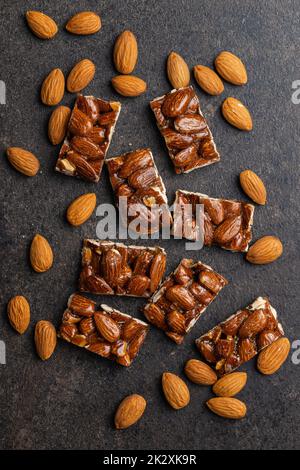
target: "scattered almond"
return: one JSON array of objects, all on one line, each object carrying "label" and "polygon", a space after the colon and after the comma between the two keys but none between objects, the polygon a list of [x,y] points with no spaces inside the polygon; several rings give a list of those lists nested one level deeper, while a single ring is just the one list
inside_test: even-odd
[{"label": "scattered almond", "polygon": [[47,77],[45,78],[41,88],[41,98],[42,102],[46,105],[53,106],[58,104],[62,99],[64,94],[65,88],[65,79],[63,74],[61,70],[57,68],[51,71]]},{"label": "scattered almond", "polygon": [[222,112],[225,119],[233,126],[241,130],[247,131],[251,131],[253,127],[252,118],[250,113],[248,109],[237,99],[232,97],[228,97],[222,104]]},{"label": "scattered almond", "polygon": [[68,208],[67,213],[67,219],[70,224],[74,226],[79,226],[86,222],[91,216],[96,206],[96,197],[95,193],[88,193],[80,196],[73,201]]},{"label": "scattered almond", "polygon": [[167,64],[167,72],[168,78],[173,88],[179,88],[188,86],[190,81],[190,72],[188,67],[185,61],[180,55],[175,52],[171,52],[168,57]]},{"label": "scattered almond", "polygon": [[128,74],[132,73],[136,65],[138,57],[138,47],[136,38],[134,34],[130,31],[126,30],[119,35],[115,43],[113,57],[115,66],[118,72],[122,74]]},{"label": "scattered almond", "polygon": [[67,79],[67,90],[71,93],[75,93],[80,91],[84,88],[93,80],[95,73],[96,68],[94,64],[91,60],[87,59],[83,59],[74,66],[72,70],[71,70]]},{"label": "scattered almond", "polygon": [[173,373],[165,372],[162,376],[162,385],[164,394],[167,400],[171,407],[177,410],[183,408],[189,404],[190,400],[190,395],[188,387],[182,379]]},{"label": "scattered almond", "polygon": [[69,120],[71,113],[71,109],[66,106],[58,106],[52,113],[49,120],[48,129],[48,133],[49,139],[53,145],[57,145],[63,141],[65,137]]},{"label": "scattered almond", "polygon": [[250,247],[248,252],[246,256],[246,260],[254,264],[267,264],[273,262],[281,256],[283,252],[283,247],[282,243],[278,237],[272,236],[264,236],[258,240]]},{"label": "scattered almond", "polygon": [[34,337],[36,348],[37,353],[42,360],[46,360],[50,358],[54,351],[56,346],[57,341],[57,337],[55,328],[51,322],[42,320],[36,324]]},{"label": "scattered almond", "polygon": [[247,373],[243,372],[234,372],[224,376],[217,381],[213,386],[213,391],[217,396],[224,397],[232,397],[239,393],[245,386],[247,381]]},{"label": "scattered almond", "polygon": [[120,75],[112,78],[112,84],[116,91],[121,95],[128,97],[134,97],[138,96],[142,94],[146,91],[147,87],[146,82],[138,77],[131,75]]},{"label": "scattered almond", "polygon": [[17,147],[9,147],[6,151],[8,159],[12,166],[18,171],[27,176],[35,176],[39,170],[40,166],[39,160],[37,159],[35,155],[28,151],[24,149]]},{"label": "scattered almond", "polygon": [[290,349],[290,341],[285,337],[279,339],[271,344],[260,353],[258,357],[257,364],[258,369],[262,374],[269,375],[273,374],[278,371],[283,364],[286,360],[288,356]]},{"label": "scattered almond", "polygon": [[133,394],[134,395],[127,396],[120,404],[115,415],[115,425],[116,429],[125,429],[131,426],[137,422],[142,416],[145,410],[147,404],[145,399],[141,395]]},{"label": "scattered almond", "polygon": [[211,367],[205,363],[199,360],[193,359],[187,361],[186,365],[184,370],[187,377],[193,382],[197,384],[206,385],[213,385],[217,380],[217,375]]},{"label": "scattered almond", "polygon": [[227,51],[223,51],[216,57],[215,62],[215,66],[219,74],[227,81],[235,85],[243,85],[247,83],[247,72],[245,66],[239,57],[238,57],[232,53]]},{"label": "scattered almond", "polygon": [[228,397],[215,397],[208,400],[206,404],[211,411],[216,414],[222,417],[230,419],[242,419],[246,415],[247,409],[245,404],[241,401],[237,399]]},{"label": "scattered almond", "polygon": [[29,27],[34,34],[41,39],[49,39],[53,38],[56,34],[58,30],[57,24],[55,22],[52,18],[39,11],[28,11],[26,14],[26,19]]},{"label": "scattered almond", "polygon": [[265,186],[263,182],[257,174],[250,170],[245,170],[240,173],[240,183],[245,193],[256,203],[261,205],[265,205],[267,195]]},{"label": "scattered almond", "polygon": [[37,272],[44,272],[48,270],[52,267],[53,261],[53,254],[52,249],[46,238],[38,234],[36,234],[33,239],[31,244],[30,251],[30,261],[33,269]]},{"label": "scattered almond", "polygon": [[224,90],[224,86],[222,81],[218,75],[211,68],[201,65],[196,65],[193,70],[194,70],[194,75],[195,79],[200,87],[207,93],[211,95],[220,95]]},{"label": "scattered almond", "polygon": [[83,11],[75,15],[67,22],[66,27],[67,31],[74,34],[79,35],[86,35],[93,34],[97,32],[101,29],[101,20],[100,16],[93,12],[89,11]]},{"label": "scattered almond", "polygon": [[27,329],[29,325],[30,319],[30,308],[29,304],[27,300],[24,296],[16,296],[11,298],[8,304],[7,308],[8,318],[11,325],[19,334],[23,334]]}]

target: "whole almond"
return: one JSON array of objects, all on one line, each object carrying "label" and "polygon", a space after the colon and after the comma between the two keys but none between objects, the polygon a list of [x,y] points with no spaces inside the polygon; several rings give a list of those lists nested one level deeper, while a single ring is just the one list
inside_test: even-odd
[{"label": "whole almond", "polygon": [[201,65],[195,65],[193,71],[194,69],[194,75],[195,79],[200,87],[207,93],[211,95],[220,95],[224,90],[224,86],[222,81],[218,75],[211,68]]},{"label": "whole almond", "polygon": [[147,85],[145,81],[138,77],[131,75],[120,75],[112,78],[112,84],[115,89],[120,95],[128,97],[135,97],[140,95],[144,93],[147,89]]},{"label": "whole almond", "polygon": [[205,363],[199,360],[193,359],[187,361],[186,365],[184,370],[187,377],[193,382],[197,384],[206,385],[213,385],[217,380],[217,375],[211,367]]},{"label": "whole almond", "polygon": [[42,320],[36,324],[34,337],[36,348],[37,353],[42,360],[46,360],[50,358],[54,351],[56,346],[57,341],[57,337],[55,328],[51,322]]},{"label": "whole almond", "polygon": [[228,97],[222,104],[222,112],[225,119],[233,126],[241,130],[247,131],[251,131],[253,127],[252,118],[250,113],[246,106],[237,99],[232,97]]},{"label": "whole almond", "polygon": [[58,30],[57,24],[55,22],[52,18],[39,11],[27,11],[26,14],[26,19],[29,27],[34,34],[41,39],[49,39],[53,38],[56,34]]},{"label": "whole almond", "polygon": [[273,374],[278,371],[283,364],[286,360],[288,356],[290,349],[290,343],[288,339],[284,337],[279,339],[271,344],[261,352],[258,357],[257,364],[258,369],[262,374],[269,375]]},{"label": "whole almond", "polygon": [[28,151],[19,147],[9,147],[6,151],[8,159],[12,166],[18,171],[27,176],[35,176],[39,170],[40,166],[39,160],[37,159],[35,155]]},{"label": "whole almond", "polygon": [[61,70],[57,68],[51,71],[47,77],[45,78],[41,88],[41,98],[42,102],[46,105],[53,106],[58,104],[62,99],[64,94],[65,88],[65,79],[63,74]]},{"label": "whole almond", "polygon": [[33,239],[31,244],[30,251],[30,261],[33,269],[37,272],[44,272],[50,269],[53,263],[53,254],[51,246],[45,238],[39,234],[36,234]]},{"label": "whole almond", "polygon": [[30,319],[30,308],[29,304],[27,300],[24,296],[16,296],[11,298],[8,304],[7,308],[8,318],[11,325],[19,334],[23,334],[27,329],[29,325]]},{"label": "whole almond", "polygon": [[234,372],[224,376],[217,381],[213,386],[213,391],[217,396],[224,397],[232,397],[239,393],[245,386],[247,381],[247,373],[243,372]]},{"label": "whole almond", "polygon": [[245,193],[256,203],[261,205],[265,205],[267,195],[265,186],[262,180],[257,174],[250,170],[245,170],[240,173],[240,183]]},{"label": "whole almond", "polygon": [[215,66],[218,73],[227,81],[235,85],[243,85],[247,83],[247,72],[245,66],[239,57],[238,57],[232,53],[227,51],[223,51],[216,57],[215,62]]},{"label": "whole almond", "polygon": [[162,386],[165,397],[172,408],[177,410],[183,408],[189,404],[190,400],[190,393],[188,388],[184,381],[179,377],[173,373],[165,372],[162,376]]},{"label": "whole almond", "polygon": [[58,106],[52,113],[49,120],[48,127],[48,135],[49,139],[54,146],[60,143],[64,140],[67,130],[67,128],[71,113],[71,109],[66,106]]},{"label": "whole almond", "polygon": [[96,68],[94,64],[91,60],[87,59],[83,59],[76,64],[70,72],[67,79],[67,90],[72,93],[75,93],[80,91],[84,88],[93,80],[95,73]]},{"label": "whole almond", "polygon": [[180,88],[188,86],[190,81],[190,72],[188,66],[184,60],[179,54],[175,52],[171,52],[168,57],[167,62],[167,72],[168,78],[173,88]]},{"label": "whole almond", "polygon": [[137,422],[141,418],[144,413],[147,404],[145,399],[140,395],[136,394],[132,394],[123,399],[118,408],[115,415],[115,425],[116,429],[125,429],[131,426]]},{"label": "whole almond", "polygon": [[209,399],[206,403],[209,409],[216,414],[222,417],[230,419],[242,419],[246,415],[247,409],[245,404],[241,401],[237,399],[228,397],[216,397]]},{"label": "whole almond", "polygon": [[66,27],[67,31],[74,34],[79,35],[86,35],[93,34],[97,32],[101,29],[101,20],[100,16],[93,12],[89,11],[83,11],[75,15],[67,22]]},{"label": "whole almond", "polygon": [[70,224],[74,226],[79,226],[86,222],[91,216],[96,206],[96,193],[88,193],[80,196],[73,201],[69,206],[67,210],[67,219]]},{"label": "whole almond", "polygon": [[119,35],[115,43],[113,57],[115,66],[118,72],[122,74],[128,74],[132,73],[136,65],[138,57],[138,47],[136,38],[134,34],[130,31],[126,30]]},{"label": "whole almond", "polygon": [[246,256],[247,261],[251,262],[253,264],[267,264],[273,262],[281,256],[283,252],[283,247],[282,243],[278,237],[274,236],[264,236],[258,240],[250,247],[248,252]]}]

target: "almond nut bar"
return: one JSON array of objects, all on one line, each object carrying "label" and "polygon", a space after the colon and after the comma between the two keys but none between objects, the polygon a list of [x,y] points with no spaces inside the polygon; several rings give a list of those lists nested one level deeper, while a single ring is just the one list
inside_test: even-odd
[{"label": "almond nut bar", "polygon": [[166,263],[166,255],[165,250],[159,247],[127,246],[122,243],[116,243],[109,241],[105,241],[85,239],[83,243],[82,258],[82,270],[80,275],[79,286],[80,291],[89,292],[94,294],[119,295],[141,297],[150,297],[156,290],[160,284],[165,271]]},{"label": "almond nut bar", "polygon": [[167,336],[178,344],[182,343],[186,335],[209,305],[228,282],[225,278],[216,272],[210,267],[200,261],[196,262],[191,259],[183,259],[175,270],[163,283],[160,289],[151,299],[144,309],[144,314],[148,321],[164,331]]},{"label": "almond nut bar", "polygon": [[68,125],[67,134],[60,151],[55,170],[70,176],[75,176],[90,182],[99,182],[104,160],[107,153],[121,108],[120,102],[107,101],[91,96],[78,95]]},{"label": "almond nut bar", "polygon": [[204,358],[216,371],[220,375],[230,373],[241,365],[248,361],[284,334],[282,326],[278,321],[276,311],[270,304],[268,298],[258,297],[252,304],[238,311],[227,319],[196,340],[196,345],[199,351]]},{"label": "almond nut bar", "polygon": [[205,119],[201,111],[199,100],[193,88],[190,86],[175,90],[150,102],[150,106],[155,115],[158,127],[165,140],[169,155],[175,167],[176,173],[187,173],[197,168],[203,167],[219,161],[220,157],[215,145],[211,132]]},{"label": "almond nut bar", "polygon": [[86,349],[101,356],[112,360],[124,366],[130,366],[137,355],[146,337],[149,327],[146,323],[101,303],[98,309],[95,302],[81,295],[76,293],[71,295],[68,301],[68,306],[63,315],[62,322],[58,331],[58,336],[73,344]]},{"label": "almond nut bar", "polygon": [[[197,222],[197,211],[200,210],[199,205],[204,205],[204,213],[203,228],[203,240],[205,246],[217,245],[222,248],[233,251],[242,252],[247,251],[252,237],[251,227],[253,222],[254,206],[251,204],[239,201],[210,197],[204,194],[180,190],[176,191],[173,232],[174,236],[184,237],[195,241],[199,227],[199,222]],[[185,207],[192,209],[186,212]],[[185,216],[190,217],[191,220],[187,220]]]},{"label": "almond nut bar", "polygon": [[[107,160],[106,163],[108,168],[111,184],[114,191],[116,204],[119,206],[119,198],[124,197],[127,203],[126,217],[127,224],[132,221],[138,216],[140,222],[134,231],[141,233],[153,233],[158,232],[161,226],[170,226],[171,216],[167,199],[165,186],[157,170],[151,150],[148,148],[136,150]],[[134,211],[130,215],[130,208]]]}]

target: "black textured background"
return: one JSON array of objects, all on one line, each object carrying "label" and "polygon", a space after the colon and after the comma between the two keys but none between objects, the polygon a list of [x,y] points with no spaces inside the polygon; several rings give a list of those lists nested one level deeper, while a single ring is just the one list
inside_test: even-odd
[{"label": "black textured background", "polygon": [[[292,81],[300,79],[299,56],[299,2],[290,0],[251,1],[193,0],[35,1],[0,0],[2,45],[0,77],[7,85],[7,105],[0,105],[1,123],[0,199],[1,203],[1,302],[0,339],[6,343],[7,365],[0,365],[0,447],[8,449],[76,449],[210,449],[299,448],[300,420],[300,366],[293,365],[290,357],[283,369],[272,377],[262,377],[255,369],[255,360],[242,368],[249,372],[248,385],[240,396],[248,405],[248,416],[240,422],[227,421],[211,414],[203,404],[211,394],[209,389],[190,384],[191,404],[177,413],[169,407],[161,394],[160,379],[162,372],[168,370],[180,374],[186,359],[199,356],[192,342],[196,337],[260,295],[268,295],[279,314],[288,336],[292,341],[300,337],[299,286],[299,198],[299,106],[292,104]],[[53,172],[59,148],[52,147],[47,139],[47,122],[52,110],[42,105],[39,98],[40,84],[51,69],[59,66],[66,74],[77,61],[86,57],[92,59],[97,67],[96,77],[85,92],[108,98],[118,98],[110,86],[110,79],[115,73],[112,61],[112,49],[115,38],[124,28],[136,32],[139,46],[139,60],[135,73],[148,81],[148,92],[138,99],[121,99],[123,107],[108,156],[144,146],[151,146],[171,202],[177,188],[199,191],[214,196],[247,199],[238,185],[239,172],[249,167],[263,177],[268,190],[268,205],[256,208],[254,220],[254,239],[266,234],[277,234],[284,241],[284,254],[276,263],[261,267],[248,264],[242,255],[215,249],[205,249],[187,254],[210,264],[229,279],[229,284],[193,329],[182,346],[177,346],[153,327],[135,364],[129,370],[61,341],[51,359],[44,363],[36,356],[33,344],[34,323],[41,319],[48,319],[58,325],[68,297],[76,289],[82,237],[95,237],[96,215],[76,230],[65,222],[65,210],[74,197],[88,191],[96,191],[98,203],[112,202],[112,193],[105,169],[97,186]],[[238,54],[247,64],[249,83],[244,87],[226,86],[222,97],[209,97],[197,87],[203,111],[211,126],[221,157],[221,162],[185,175],[175,175],[149,108],[149,100],[170,90],[165,73],[165,59],[172,48],[182,54],[191,67],[198,63],[211,65],[217,53],[225,48]],[[138,424],[123,433],[113,429],[113,414],[120,400],[129,393],[141,393],[148,401],[147,412]],[[229,126],[220,116],[220,103],[228,95],[238,97],[249,106],[254,118],[254,132],[244,133]],[[45,274],[35,274],[28,264],[28,247],[36,231],[46,236],[54,249],[55,261],[53,268]],[[20,338],[11,328],[6,317],[6,305],[10,297],[21,293],[30,300],[33,320],[27,333]],[[98,34],[88,37],[76,37],[65,32],[62,27],[73,13],[89,8],[100,13],[104,25]],[[38,177],[27,178],[16,172],[7,162],[4,151],[7,146],[21,146],[34,152],[42,162]],[[37,9],[49,14],[59,23],[59,34],[52,41],[40,41],[26,27],[24,13],[30,9]],[[184,241],[161,241],[168,253],[168,271],[175,267],[185,254]],[[138,317],[142,300],[102,297],[99,299]],[[62,104],[72,105],[75,96],[66,93]]]}]

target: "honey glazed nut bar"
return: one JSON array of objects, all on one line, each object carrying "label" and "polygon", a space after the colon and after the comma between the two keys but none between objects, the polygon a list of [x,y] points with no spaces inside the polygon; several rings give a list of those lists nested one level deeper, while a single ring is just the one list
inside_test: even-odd
[{"label": "honey glazed nut bar", "polygon": [[144,309],[144,314],[148,321],[164,331],[167,336],[178,344],[182,343],[186,335],[209,305],[228,282],[225,278],[200,261],[196,262],[190,259],[183,259],[175,270],[163,283],[160,289],[154,295]]},{"label": "honey glazed nut bar", "polygon": [[127,246],[121,243],[85,239],[83,243],[82,260],[82,269],[79,281],[79,290],[96,294],[136,296],[137,297],[150,297],[156,290],[160,284],[165,271],[166,263],[166,255],[165,250],[159,247]]},{"label": "honey glazed nut bar", "polygon": [[[253,222],[254,206],[248,203],[232,200],[210,197],[204,194],[178,190],[176,193],[175,203],[173,232],[174,236],[183,236],[188,239],[195,240],[199,228],[197,219],[201,219],[204,235],[204,245],[208,246],[217,245],[222,248],[233,251],[243,252],[247,251],[252,237],[251,227]],[[203,205],[204,213],[202,219],[198,217],[196,211],[202,209],[198,205]],[[186,211],[185,205],[190,205],[191,211]]]},{"label": "honey glazed nut bar", "polygon": [[219,375],[223,375],[231,372],[244,363],[248,361],[284,334],[282,326],[277,319],[277,314],[267,298],[258,297],[252,304],[237,312],[233,315],[196,340],[196,345],[199,351],[206,361],[216,370]]},{"label": "honey glazed nut bar", "polygon": [[104,160],[107,153],[121,108],[121,104],[118,102],[106,101],[102,99],[91,96],[86,96],[78,95],[70,118],[66,137],[62,145],[56,165],[56,170],[70,176],[75,176],[91,182],[99,182]]},{"label": "honey glazed nut bar", "polygon": [[203,167],[219,161],[220,157],[215,145],[211,132],[205,119],[201,111],[199,100],[193,88],[191,86],[174,90],[161,97],[154,99],[150,104],[152,111],[154,112],[158,127],[165,141],[169,155],[175,167],[176,173],[187,173],[197,168]]},{"label": "honey glazed nut bar", "polygon": [[62,322],[59,328],[58,336],[71,343],[88,350],[103,357],[110,359],[124,366],[129,366],[137,355],[146,337],[149,327],[146,323],[103,304],[98,309],[96,303],[81,295],[74,294],[69,297],[68,306],[63,315]]}]

